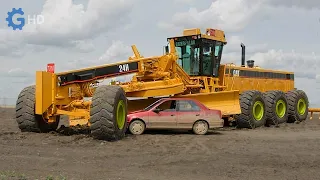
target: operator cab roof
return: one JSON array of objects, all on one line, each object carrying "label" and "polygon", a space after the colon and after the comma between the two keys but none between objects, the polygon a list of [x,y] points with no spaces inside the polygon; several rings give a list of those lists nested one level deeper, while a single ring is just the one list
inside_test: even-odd
[{"label": "operator cab roof", "polygon": [[222,43],[227,44],[224,31],[216,29],[208,28],[206,29],[206,33],[204,34],[202,34],[200,28],[194,28],[192,29],[185,29],[182,36],[178,36],[167,38],[168,42],[171,39],[177,40],[177,39],[189,36],[192,36],[193,39],[205,39],[217,41],[224,42]]}]

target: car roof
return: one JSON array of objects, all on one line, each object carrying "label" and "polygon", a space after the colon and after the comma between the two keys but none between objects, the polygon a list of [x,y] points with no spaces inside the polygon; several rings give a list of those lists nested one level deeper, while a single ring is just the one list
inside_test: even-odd
[{"label": "car roof", "polygon": [[189,100],[199,102],[198,100],[190,98],[186,98],[172,97],[167,97],[165,98],[161,98],[161,100]]},{"label": "car roof", "polygon": [[203,104],[203,103],[196,99],[190,98],[175,97],[165,97],[157,99],[162,101],[165,100],[190,100],[196,103],[202,107],[206,109],[210,109],[208,107]]}]

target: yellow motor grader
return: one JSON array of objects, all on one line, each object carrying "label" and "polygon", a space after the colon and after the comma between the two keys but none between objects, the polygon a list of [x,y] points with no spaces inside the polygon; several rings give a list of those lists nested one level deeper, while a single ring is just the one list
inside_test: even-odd
[{"label": "yellow motor grader", "polygon": [[[50,71],[36,71],[36,85],[24,88],[19,95],[16,105],[16,119],[21,131],[46,132],[56,129],[62,115],[69,116],[69,126],[82,125],[89,126],[92,136],[98,139],[113,140],[119,140],[124,137],[127,127],[126,117],[128,112],[142,109],[164,96],[185,97],[197,99],[211,109],[221,109],[226,125],[233,124],[241,128],[254,128],[270,124],[275,124],[305,120],[307,116],[309,103],[305,91],[294,89],[294,73],[290,72],[265,69],[255,66],[253,60],[248,60],[245,65],[245,46],[241,44],[242,49],[241,66],[233,64],[221,64],[223,48],[227,43],[224,32],[221,30],[208,28],[204,34],[197,28],[194,29],[185,29],[182,36],[168,37],[168,44],[165,48],[165,55],[150,57],[142,57],[134,44],[132,47],[134,56],[122,62],[57,73]],[[110,85],[101,85],[100,80],[129,74],[133,74],[131,81],[114,83]]]}]

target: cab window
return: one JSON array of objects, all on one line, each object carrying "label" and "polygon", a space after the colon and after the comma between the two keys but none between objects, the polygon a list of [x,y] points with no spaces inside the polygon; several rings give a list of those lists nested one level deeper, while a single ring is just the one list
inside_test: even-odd
[{"label": "cab window", "polygon": [[183,113],[183,111],[187,112],[194,111],[200,111],[200,107],[195,103],[193,101],[187,100],[181,100],[177,101],[177,107],[178,111],[182,111]]}]

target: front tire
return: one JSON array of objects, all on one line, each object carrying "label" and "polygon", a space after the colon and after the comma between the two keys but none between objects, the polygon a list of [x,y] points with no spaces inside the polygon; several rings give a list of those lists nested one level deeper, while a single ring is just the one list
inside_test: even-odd
[{"label": "front tire", "polygon": [[121,139],[125,137],[125,135],[127,128],[127,101],[124,90],[119,86],[104,85],[100,86],[96,89],[92,98],[92,101],[90,113],[90,128],[92,136],[97,139],[101,140],[116,141]]}]

